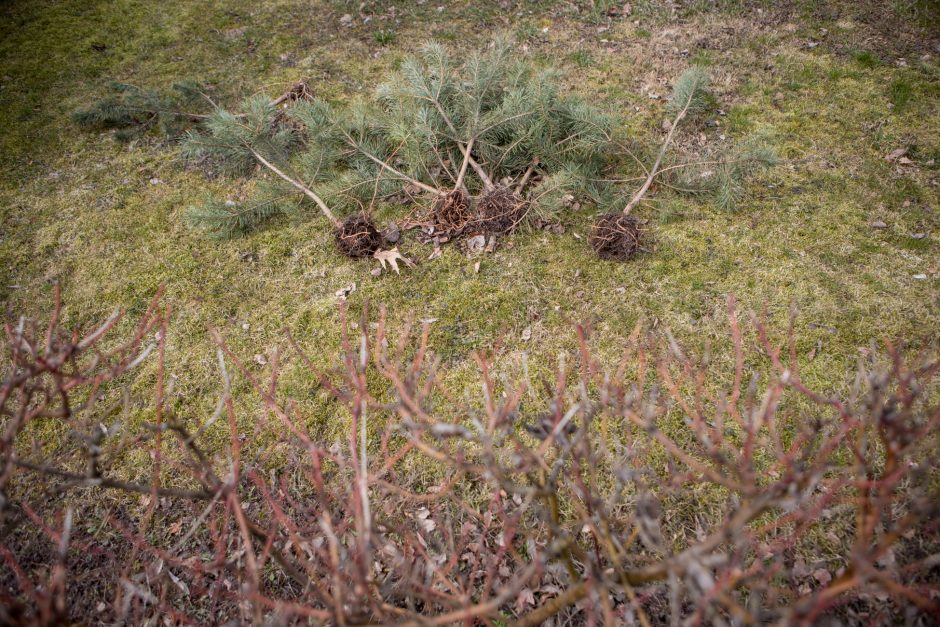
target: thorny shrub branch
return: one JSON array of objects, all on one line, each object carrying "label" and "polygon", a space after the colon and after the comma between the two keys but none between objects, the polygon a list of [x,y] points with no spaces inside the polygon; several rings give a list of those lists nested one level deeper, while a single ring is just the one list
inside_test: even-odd
[{"label": "thorny shrub branch", "polygon": [[[92,594],[107,594],[95,610],[101,621],[140,623],[162,615],[182,624],[209,622],[371,624],[585,623],[696,624],[812,623],[829,614],[861,621],[927,618],[938,611],[937,588],[937,359],[886,343],[883,355],[861,364],[850,394],[839,398],[813,389],[800,375],[798,343],[792,323],[782,348],[760,317],[742,328],[734,299],[729,297],[726,351],[695,357],[670,335],[633,330],[620,363],[606,364],[594,355],[589,327],[577,326],[578,351],[562,360],[541,394],[493,353],[476,355],[480,384],[461,400],[439,383],[443,365],[430,346],[428,324],[392,334],[384,308],[372,324],[366,307],[357,325],[342,317],[341,358],[319,367],[302,340],[288,335],[288,353],[274,353],[264,370],[249,365],[214,331],[223,391],[214,412],[204,418],[177,416],[165,371],[169,311],[159,292],[131,329],[116,314],[86,334],[62,330],[60,293],[45,328],[25,318],[5,326],[6,354],[0,391],[1,622],[55,623],[90,611],[82,605]],[[289,366],[299,369],[321,399],[312,405],[281,390],[281,376]],[[151,408],[132,403],[129,381],[155,377]],[[257,413],[232,399],[233,375],[262,402]],[[346,442],[325,442],[317,426],[327,420],[348,424]],[[143,471],[127,461],[143,451],[150,467]]]}]

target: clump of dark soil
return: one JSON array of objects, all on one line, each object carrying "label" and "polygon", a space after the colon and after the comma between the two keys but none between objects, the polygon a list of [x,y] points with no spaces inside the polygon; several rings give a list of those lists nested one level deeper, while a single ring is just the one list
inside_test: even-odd
[{"label": "clump of dark soil", "polygon": [[600,258],[609,260],[626,261],[635,256],[640,251],[644,232],[639,221],[635,217],[618,212],[602,215],[595,224],[590,237],[590,242],[593,249]]},{"label": "clump of dark soil", "polygon": [[501,234],[513,231],[525,218],[528,212],[529,203],[513,192],[510,188],[500,186],[479,197],[474,225],[483,231],[490,234]]},{"label": "clump of dark soil", "polygon": [[335,235],[336,242],[342,253],[353,258],[369,256],[381,248],[383,238],[370,217],[360,213],[346,218],[336,230]]},{"label": "clump of dark soil", "polygon": [[471,200],[467,192],[461,189],[455,189],[446,195],[438,198],[432,207],[430,217],[431,224],[434,228],[435,232],[453,237],[461,234],[473,220],[473,213],[471,207]]}]

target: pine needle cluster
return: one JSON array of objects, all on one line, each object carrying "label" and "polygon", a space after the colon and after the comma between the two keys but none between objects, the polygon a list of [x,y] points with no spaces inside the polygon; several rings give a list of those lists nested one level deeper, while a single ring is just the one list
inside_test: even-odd
[{"label": "pine needle cluster", "polygon": [[[471,153],[479,168],[474,168],[468,184],[472,192],[506,178],[518,183],[530,167],[534,170],[530,178],[572,191],[599,176],[610,160],[613,118],[576,95],[563,95],[558,70],[539,68],[518,53],[507,39],[498,38],[488,50],[469,54],[460,62],[440,44],[429,44],[403,63],[399,73],[378,89],[378,98],[389,118],[389,140],[402,147],[401,157],[413,174],[426,176],[438,188],[456,187],[465,147],[472,146]],[[533,195],[550,204],[546,185]],[[543,208],[554,210],[562,208],[557,205]]]}]

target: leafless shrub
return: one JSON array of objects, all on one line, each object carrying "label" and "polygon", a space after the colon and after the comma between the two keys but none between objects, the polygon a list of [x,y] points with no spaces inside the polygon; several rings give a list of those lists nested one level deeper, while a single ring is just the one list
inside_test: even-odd
[{"label": "leafless shrub", "polygon": [[[851,394],[843,400],[812,390],[801,380],[793,332],[782,350],[755,318],[756,346],[748,348],[732,298],[728,303],[731,372],[683,350],[674,339],[635,329],[619,363],[608,366],[592,356],[587,328],[578,327],[579,351],[560,366],[540,397],[525,376],[497,376],[491,357],[479,355],[481,393],[470,401],[455,400],[439,384],[439,365],[428,345],[429,327],[388,338],[384,310],[375,324],[344,325],[342,356],[328,372],[317,368],[301,344],[288,336],[291,357],[329,395],[333,417],[350,423],[345,442],[321,443],[307,426],[313,417],[278,388],[285,357],[274,353],[262,378],[216,335],[222,388],[217,410],[203,420],[182,420],[165,400],[164,350],[169,312],[157,296],[125,343],[110,343],[118,316],[86,335],[61,331],[58,300],[46,330],[26,320],[5,326],[8,358],[0,394],[3,534],[0,538],[0,623],[54,624],[68,618],[115,623],[287,623],[518,624],[809,624],[831,615],[852,623],[929,622],[937,615],[937,389],[934,379],[940,362],[886,345],[883,362],[872,359],[861,365]],[[156,363],[155,395],[144,420],[130,420],[130,402],[119,385],[141,362]],[[229,370],[246,380],[262,403],[259,413],[240,419],[230,393]],[[226,426],[229,444],[211,451],[204,443],[213,427]],[[93,617],[82,603],[91,589],[107,596]],[[146,451],[149,474],[122,459]],[[412,470],[433,468],[434,480],[416,481]],[[72,436],[51,446],[49,433]]]}]

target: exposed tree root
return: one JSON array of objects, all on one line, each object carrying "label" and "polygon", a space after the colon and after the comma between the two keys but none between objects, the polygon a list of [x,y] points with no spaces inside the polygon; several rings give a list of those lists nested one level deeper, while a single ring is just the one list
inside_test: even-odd
[{"label": "exposed tree root", "polygon": [[370,217],[360,213],[345,219],[334,232],[337,245],[342,253],[353,258],[370,256],[382,246],[383,238]]},{"label": "exposed tree root", "polygon": [[590,238],[590,244],[597,255],[602,259],[624,261],[629,260],[642,250],[641,245],[644,232],[639,221],[635,217],[618,212],[613,212],[601,216],[594,225]]},{"label": "exposed tree root", "polygon": [[478,200],[474,226],[489,234],[501,234],[513,231],[526,217],[529,207],[529,202],[521,198],[509,188],[500,186],[483,194]]},{"label": "exposed tree root", "polygon": [[446,195],[437,198],[432,207],[429,221],[434,228],[435,232],[453,237],[460,235],[470,225],[474,217],[471,207],[471,200],[467,192],[461,189],[456,189]]}]

